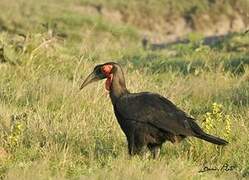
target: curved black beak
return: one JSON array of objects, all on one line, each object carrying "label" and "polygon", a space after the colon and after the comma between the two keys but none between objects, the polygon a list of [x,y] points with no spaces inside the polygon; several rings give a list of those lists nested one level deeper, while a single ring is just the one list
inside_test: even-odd
[{"label": "curved black beak", "polygon": [[93,71],[89,76],[88,74],[88,76],[84,81],[80,87],[80,91],[82,89],[89,84],[96,81],[100,80],[95,74]]}]

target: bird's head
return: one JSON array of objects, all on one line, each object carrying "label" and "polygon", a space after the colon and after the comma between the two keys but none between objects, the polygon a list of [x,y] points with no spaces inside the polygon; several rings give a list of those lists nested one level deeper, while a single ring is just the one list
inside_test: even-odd
[{"label": "bird's head", "polygon": [[106,88],[109,92],[110,91],[111,83],[112,83],[113,73],[115,68],[115,64],[117,64],[113,62],[109,62],[107,63],[106,63],[95,66],[93,72],[89,74],[87,78],[85,79],[80,87],[80,91],[82,89],[89,84],[93,82],[101,80],[107,78],[106,84]]}]

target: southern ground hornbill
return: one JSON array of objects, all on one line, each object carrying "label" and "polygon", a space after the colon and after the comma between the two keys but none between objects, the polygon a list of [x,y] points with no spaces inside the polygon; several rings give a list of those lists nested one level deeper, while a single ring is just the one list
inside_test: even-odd
[{"label": "southern ground hornbill", "polygon": [[121,66],[114,62],[109,62],[104,64],[98,65],[94,68],[93,72],[89,75],[80,87],[80,90],[90,83],[96,81],[106,78],[106,88],[109,92],[112,104],[113,104],[115,115],[121,127],[127,138],[129,154],[133,155],[142,153],[148,147],[154,158],[158,158],[162,144],[167,140],[171,141],[172,143],[180,141],[186,137],[191,136],[199,138],[218,145],[226,145],[228,142],[218,137],[205,133],[194,120],[185,113],[174,105],[171,101],[158,94],[148,92],[134,93],[129,92],[126,87],[124,75]]}]

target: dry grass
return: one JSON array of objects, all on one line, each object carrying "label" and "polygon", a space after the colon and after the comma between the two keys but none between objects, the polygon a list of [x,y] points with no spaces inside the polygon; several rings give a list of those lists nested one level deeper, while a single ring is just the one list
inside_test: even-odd
[{"label": "dry grass", "polygon": [[[248,39],[246,35],[237,34],[214,47],[207,47],[193,42],[189,45],[175,46],[163,51],[146,51],[141,48],[137,34],[139,30],[126,24],[112,24],[98,16],[90,16],[71,9],[64,11],[68,1],[37,2],[31,1],[1,1],[5,14],[0,14],[0,18],[9,29],[0,33],[0,45],[4,44],[5,56],[9,62],[0,65],[0,177],[9,179],[136,179],[223,179],[248,178],[249,166],[249,151],[248,140],[249,124],[248,59]],[[128,157],[126,140],[114,116],[113,110],[108,95],[104,89],[104,82],[96,83],[79,92],[79,86],[82,80],[91,71],[95,64],[106,62],[113,59],[123,64],[128,88],[133,92],[148,91],[157,92],[168,98],[191,115],[197,118],[198,123],[202,124],[205,119],[205,114],[212,111],[212,104],[216,102],[223,105],[222,115],[230,115],[231,127],[231,134],[230,144],[226,147],[220,148],[196,139],[191,138],[178,145],[167,143],[163,146],[160,158],[156,161],[150,158]],[[236,167],[231,171],[219,170],[199,173],[205,166],[220,168],[225,164]],[[224,127],[221,121],[212,131],[220,136],[224,135]],[[7,19],[9,5],[13,11],[11,16]],[[22,31],[27,35],[25,39],[17,33]],[[49,24],[47,29],[40,25],[45,22]],[[234,62],[243,62],[243,68]],[[67,37],[62,37],[60,33],[66,33]],[[34,15],[22,15],[29,12]],[[19,7],[24,7],[23,12]]]}]

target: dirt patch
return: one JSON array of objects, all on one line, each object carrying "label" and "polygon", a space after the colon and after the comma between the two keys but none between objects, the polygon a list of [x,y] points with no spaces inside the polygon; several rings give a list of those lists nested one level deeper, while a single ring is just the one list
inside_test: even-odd
[{"label": "dirt patch", "polygon": [[248,24],[244,17],[238,13],[234,13],[233,15],[228,15],[222,14],[213,18],[210,14],[204,14],[197,16],[191,17],[192,19],[180,16],[173,16],[162,18],[153,19],[151,18],[141,18],[129,16],[117,10],[110,10],[102,7],[101,15],[106,19],[114,23],[120,23],[129,24],[138,28],[141,33],[141,37],[145,36],[153,42],[157,43],[162,42],[170,42],[178,40],[186,37],[189,33],[194,32],[200,33],[204,36],[224,35],[233,32],[239,32],[244,31],[248,28]]},{"label": "dirt patch", "polygon": [[147,14],[140,12],[131,12],[120,9],[114,9],[101,5],[91,4],[86,5],[81,5],[73,6],[72,9],[79,12],[83,15],[90,15],[101,16],[108,21],[114,24],[116,23],[121,24],[127,24],[136,27],[141,34],[141,38],[145,37],[154,43],[179,41],[178,40],[186,37],[190,32],[196,32],[205,36],[214,36],[227,34],[233,32],[239,32],[244,31],[248,28],[249,18],[245,13],[234,11],[230,14],[226,14],[222,13],[214,15],[208,12],[201,14],[194,14],[186,16],[182,15],[176,15],[172,14],[164,15],[157,17],[153,17]]}]

